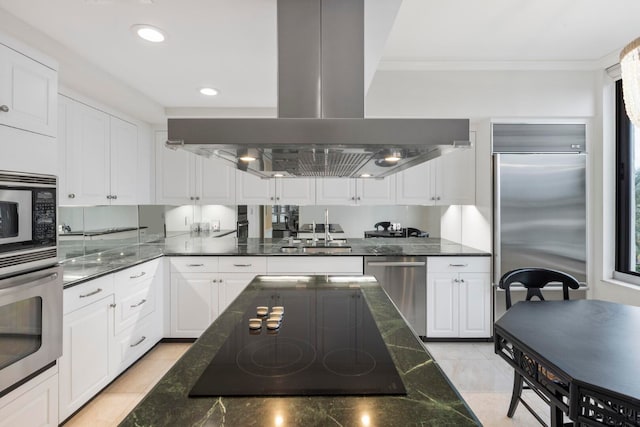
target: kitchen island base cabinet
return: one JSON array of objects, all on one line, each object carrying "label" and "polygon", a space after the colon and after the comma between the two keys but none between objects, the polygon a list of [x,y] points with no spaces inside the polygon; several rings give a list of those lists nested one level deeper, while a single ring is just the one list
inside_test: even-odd
[{"label": "kitchen island base cabinet", "polygon": [[427,257],[427,338],[487,338],[491,337],[490,323],[491,301],[490,262],[489,257]]},{"label": "kitchen island base cabinet", "polygon": [[58,369],[56,365],[4,396],[0,400],[0,427],[52,427],[58,425]]}]

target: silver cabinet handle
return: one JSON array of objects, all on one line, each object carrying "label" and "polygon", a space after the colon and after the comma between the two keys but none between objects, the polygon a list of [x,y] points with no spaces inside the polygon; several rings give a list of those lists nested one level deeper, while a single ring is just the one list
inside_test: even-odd
[{"label": "silver cabinet handle", "polygon": [[212,283],[217,283],[217,280],[216,279],[212,279]]},{"label": "silver cabinet handle", "polygon": [[0,111],[5,112],[9,112],[9,107],[6,105],[1,105],[0,107]]},{"label": "silver cabinet handle", "polygon": [[456,279],[453,280],[455,284],[456,283],[460,283],[460,280],[456,278]]},{"label": "silver cabinet handle", "polygon": [[357,200],[360,201],[361,199],[361,197],[357,197]]},{"label": "silver cabinet handle", "polygon": [[465,283],[464,279],[460,279],[460,281],[461,283]]},{"label": "silver cabinet handle", "polygon": [[140,340],[139,340],[135,343],[130,345],[130,347],[135,347],[142,343],[142,342],[146,340],[146,336],[142,336]]},{"label": "silver cabinet handle", "polygon": [[424,266],[427,264],[423,261],[409,262],[411,261],[403,262],[397,262],[377,261],[368,261],[367,264],[369,266],[393,267],[413,267]]},{"label": "silver cabinet handle", "polygon": [[466,267],[469,265],[465,263],[461,264],[451,264],[450,262],[449,266],[452,267]]},{"label": "silver cabinet handle", "polygon": [[117,195],[112,195],[112,199],[117,199]]},{"label": "silver cabinet handle", "polygon": [[441,199],[439,195],[438,197],[437,195],[436,200],[440,200]]},{"label": "silver cabinet handle", "polygon": [[196,199],[192,196],[191,195],[190,200],[194,200]]},{"label": "silver cabinet handle", "polygon": [[71,198],[72,199],[76,197],[74,193],[70,193],[68,196],[68,198]]},{"label": "silver cabinet handle", "polygon": [[130,276],[130,279],[133,279],[141,277],[145,275],[147,273],[143,271],[140,274],[136,275]]},{"label": "silver cabinet handle", "polygon": [[79,295],[79,298],[85,298],[99,293],[103,291],[102,290],[101,288],[96,289],[96,290],[83,295]]},{"label": "silver cabinet handle", "polygon": [[196,195],[195,200],[200,200],[200,198],[201,197],[197,196]]},{"label": "silver cabinet handle", "polygon": [[140,306],[145,303],[146,303],[147,300],[146,299],[142,299],[139,303],[132,305],[130,305],[130,308],[135,308]]},{"label": "silver cabinet handle", "polygon": [[107,199],[111,199],[113,197],[111,195],[107,195],[106,197]]},{"label": "silver cabinet handle", "polygon": [[355,200],[355,197],[351,197],[351,200]]},{"label": "silver cabinet handle", "polygon": [[114,308],[116,307],[116,304],[115,303],[111,303],[109,306],[109,307]]},{"label": "silver cabinet handle", "polygon": [[276,200],[279,201],[280,199],[280,197],[276,197]]},{"label": "silver cabinet handle", "polygon": [[433,196],[429,199],[434,200],[435,200],[435,197]]},{"label": "silver cabinet handle", "polygon": [[200,267],[205,265],[203,264],[189,264],[186,266],[191,267]]},{"label": "silver cabinet handle", "polygon": [[270,197],[270,201],[271,199],[273,202],[274,198],[275,197]]},{"label": "silver cabinet handle", "polygon": [[251,263],[247,264],[238,264],[234,263],[233,265],[236,267],[251,267],[252,265]]}]

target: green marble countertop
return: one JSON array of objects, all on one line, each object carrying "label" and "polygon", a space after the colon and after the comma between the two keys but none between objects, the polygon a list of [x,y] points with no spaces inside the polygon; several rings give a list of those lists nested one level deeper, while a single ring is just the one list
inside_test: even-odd
[{"label": "green marble countertop", "polygon": [[[231,305],[204,333],[127,417],[120,425],[124,427],[135,426],[325,426],[464,426],[481,425],[397,311],[377,282],[371,277],[351,277],[303,276],[299,278],[262,279],[259,275]],[[407,396],[265,397],[231,397],[189,398],[188,393],[237,323],[246,321],[245,314],[258,292],[263,289],[291,288],[296,286],[317,287],[360,287],[407,390]]]}]

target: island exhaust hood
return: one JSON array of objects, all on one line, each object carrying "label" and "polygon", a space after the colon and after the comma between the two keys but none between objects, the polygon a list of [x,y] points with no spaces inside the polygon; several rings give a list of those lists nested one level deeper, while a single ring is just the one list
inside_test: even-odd
[{"label": "island exhaust hood", "polygon": [[231,163],[240,169],[265,178],[318,176],[355,177],[367,176],[381,178],[437,157],[456,148],[469,147],[469,119],[364,118],[364,0],[277,0],[278,49],[278,118],[169,118],[167,147],[184,149],[205,157],[218,157]]}]

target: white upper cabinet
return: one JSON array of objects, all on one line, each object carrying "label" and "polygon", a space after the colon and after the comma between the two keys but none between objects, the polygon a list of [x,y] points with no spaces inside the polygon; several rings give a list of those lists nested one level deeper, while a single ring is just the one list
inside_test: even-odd
[{"label": "white upper cabinet", "polygon": [[316,203],[319,205],[384,205],[395,204],[396,199],[395,196],[396,179],[393,175],[383,179],[359,178],[319,178],[316,180],[317,184],[317,190]]},{"label": "white upper cabinet", "polygon": [[135,204],[137,200],[137,172],[138,168],[137,129],[135,125],[61,95],[59,104],[61,133],[59,139],[61,159],[60,166],[61,185],[60,190],[60,205],[86,205]]},{"label": "white upper cabinet", "polygon": [[18,52],[0,43],[0,124],[17,128],[44,135],[55,137],[57,130],[57,71]]},{"label": "white upper cabinet", "polygon": [[475,169],[475,132],[470,133],[471,148],[460,149],[419,165],[412,167],[397,174],[397,203],[407,205],[448,205],[475,204],[476,182]]},{"label": "white upper cabinet", "polygon": [[193,204],[225,204],[232,205],[236,203],[235,196],[235,170],[227,165],[221,160],[204,158],[182,150],[172,150],[165,147],[165,143],[167,139],[167,132],[156,132],[156,202],[176,205]]},{"label": "white upper cabinet", "polygon": [[315,178],[274,178],[264,179],[248,173],[240,171],[236,171],[237,189],[237,204],[244,204],[288,205],[314,205],[316,198]]}]

